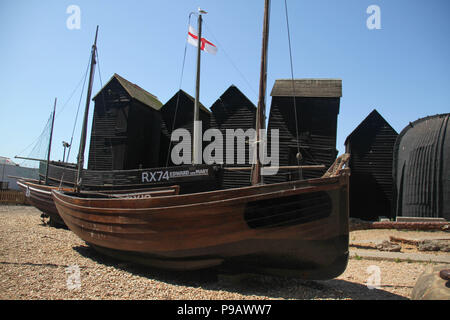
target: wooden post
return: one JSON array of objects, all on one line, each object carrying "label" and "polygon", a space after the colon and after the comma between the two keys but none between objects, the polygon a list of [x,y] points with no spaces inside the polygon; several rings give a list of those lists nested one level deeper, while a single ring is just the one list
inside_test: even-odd
[{"label": "wooden post", "polygon": [[198,20],[198,31],[197,54],[197,62],[196,83],[196,87],[194,107],[193,137],[193,148],[192,153],[193,164],[201,164],[202,160],[201,128],[199,124],[199,105],[200,83],[200,75],[201,53],[201,47],[202,25],[202,16],[199,11]]},{"label": "wooden post", "polygon": [[270,0],[265,0],[264,14],[263,31],[262,52],[260,76],[259,90],[259,94],[256,118],[256,131],[254,153],[254,160],[255,162],[252,166],[251,181],[252,185],[255,185],[263,183],[263,179],[261,175],[261,165],[259,157],[259,152],[261,145],[261,139],[260,130],[265,129],[265,97],[266,91],[267,69],[267,58],[268,44],[269,26],[269,22]]},{"label": "wooden post", "polygon": [[52,115],[51,131],[50,134],[48,150],[47,160],[45,178],[45,184],[48,185],[48,175],[50,158],[51,150],[52,139],[53,133],[54,123],[56,108],[57,98],[55,98],[53,114]]},{"label": "wooden post", "polygon": [[96,57],[96,46],[98,31],[98,26],[97,26],[94,44],[93,43],[91,54],[91,62],[90,71],[89,84],[87,93],[85,110],[82,129],[80,141],[80,146],[78,156],[78,167],[76,180],[75,184],[75,188],[76,192],[80,191],[82,177],[82,173],[84,162],[84,155],[86,142],[87,128],[90,101],[91,97],[93,83],[95,66],[96,62],[95,55]]}]

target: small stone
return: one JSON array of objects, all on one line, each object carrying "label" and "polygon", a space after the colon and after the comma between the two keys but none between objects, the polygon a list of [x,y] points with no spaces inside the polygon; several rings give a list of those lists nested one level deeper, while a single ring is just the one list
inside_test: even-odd
[{"label": "small stone", "polygon": [[396,252],[400,252],[401,250],[401,246],[397,244],[393,243],[389,241],[386,240],[376,246],[377,249],[381,251]]},{"label": "small stone", "polygon": [[424,240],[419,243],[418,250],[421,251],[438,251],[440,250],[445,252],[449,252],[450,250],[450,241],[440,240]]}]

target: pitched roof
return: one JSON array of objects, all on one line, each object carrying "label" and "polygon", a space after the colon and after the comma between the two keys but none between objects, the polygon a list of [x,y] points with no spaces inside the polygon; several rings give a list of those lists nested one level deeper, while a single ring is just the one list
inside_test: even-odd
[{"label": "pitched roof", "polygon": [[[195,103],[195,98],[190,95],[186,92],[183,90],[181,89],[175,93],[166,103],[165,105],[166,105],[170,102],[172,102],[176,101],[177,97],[178,94],[182,94],[194,103]],[[209,114],[211,114],[211,111],[208,109],[200,102],[199,105],[199,109]]]},{"label": "pitched roof", "polygon": [[[334,97],[332,98],[342,97],[342,79],[294,79],[294,96],[299,97]],[[275,83],[270,96],[287,97],[293,97],[292,79],[277,79]]]},{"label": "pitched roof", "polygon": [[218,100],[221,99],[225,99],[229,96],[231,97],[238,96],[240,99],[245,100],[247,105],[253,108],[256,108],[256,106],[250,101],[246,95],[239,90],[239,88],[232,84],[232,85],[229,86],[220,97]]},{"label": "pitched roof", "polygon": [[[213,112],[214,109],[221,108],[223,107],[223,102],[232,99],[239,99],[240,103],[239,104],[240,107],[243,101],[245,107],[246,106],[251,109],[256,109],[256,107],[236,86],[232,84],[225,90],[222,94],[213,104],[210,108]],[[233,104],[230,106],[234,107],[237,105]]]},{"label": "pitched roof", "polygon": [[345,146],[357,132],[368,123],[373,121],[375,120],[379,120],[387,125],[397,134],[396,130],[392,128],[392,127],[381,115],[375,108],[355,129],[348,135],[344,143]]},{"label": "pitched roof", "polygon": [[148,92],[137,85],[127,80],[119,75],[115,73],[99,92],[97,94],[93,99],[95,99],[102,90],[114,79],[116,79],[127,92],[131,97],[156,110],[158,110],[162,107],[162,103],[158,99],[157,97]]}]

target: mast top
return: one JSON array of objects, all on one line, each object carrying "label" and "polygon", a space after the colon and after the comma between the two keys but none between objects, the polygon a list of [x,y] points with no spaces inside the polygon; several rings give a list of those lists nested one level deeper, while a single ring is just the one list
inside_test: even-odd
[{"label": "mast top", "polygon": [[96,47],[97,39],[98,35],[98,31],[99,27],[97,24],[95,38],[94,42],[93,47]]}]

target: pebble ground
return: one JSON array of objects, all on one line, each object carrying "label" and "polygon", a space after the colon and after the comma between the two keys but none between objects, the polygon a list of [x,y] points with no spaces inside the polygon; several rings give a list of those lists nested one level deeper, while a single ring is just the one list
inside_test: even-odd
[{"label": "pebble ground", "polygon": [[[42,223],[39,211],[29,206],[0,206],[0,299],[37,300],[69,299],[106,300],[122,299],[129,300],[166,300],[235,299],[239,300],[280,299],[339,299],[400,300],[409,299],[416,280],[425,269],[426,263],[382,261],[359,259],[350,259],[346,271],[336,279],[324,281],[306,281],[275,277],[253,275],[229,277],[210,271],[183,273],[172,273],[138,266],[102,256],[69,230],[50,227]],[[353,238],[357,240],[364,238],[361,231],[356,231]],[[377,287],[369,290],[368,284]],[[376,236],[371,230],[370,237]]]}]

